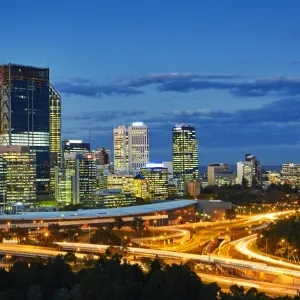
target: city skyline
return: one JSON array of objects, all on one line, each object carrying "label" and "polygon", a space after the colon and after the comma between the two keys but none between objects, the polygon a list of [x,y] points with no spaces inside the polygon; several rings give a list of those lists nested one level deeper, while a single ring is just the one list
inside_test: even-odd
[{"label": "city skyline", "polygon": [[[204,1],[200,3],[175,1],[170,6],[167,2],[155,1],[146,4],[139,1],[119,2],[116,11],[116,3],[89,1],[84,7],[75,2],[71,5],[54,0],[51,5],[41,4],[34,0],[25,3],[18,1],[18,5],[3,3],[3,11],[14,11],[14,22],[8,31],[4,31],[2,39],[10,42],[0,49],[1,64],[10,62],[51,68],[51,81],[63,99],[62,113],[63,117],[63,139],[79,138],[87,141],[91,132],[92,148],[103,146],[112,149],[112,129],[115,125],[142,121],[150,127],[151,160],[157,161],[172,160],[172,126],[178,122],[190,123],[198,131],[200,164],[208,164],[217,161],[224,161],[233,164],[247,152],[255,154],[264,164],[277,165],[290,161],[298,161],[299,145],[298,131],[300,115],[299,110],[300,83],[299,78],[299,20],[297,13],[300,7],[299,1],[290,1],[288,6],[285,2],[253,1],[246,4],[235,0],[229,5],[223,1]],[[8,13],[0,20],[0,24],[5,27],[10,17]],[[55,22],[43,22],[55,15]],[[20,30],[21,26],[28,33],[26,37]]]}]

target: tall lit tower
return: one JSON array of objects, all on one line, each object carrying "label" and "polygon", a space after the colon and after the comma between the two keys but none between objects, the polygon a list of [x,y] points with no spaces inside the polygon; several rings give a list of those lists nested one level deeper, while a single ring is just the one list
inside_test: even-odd
[{"label": "tall lit tower", "polygon": [[0,113],[1,135],[0,139],[1,145],[18,146],[29,146],[31,151],[36,153],[36,186],[38,195],[49,195],[50,189],[50,116],[49,79],[49,68],[38,68],[30,66],[8,64],[0,66]]},{"label": "tall lit tower", "polygon": [[61,159],[62,161],[61,152],[61,97],[51,84],[49,86],[50,112],[50,189],[53,196],[55,193],[55,168],[61,166]]},{"label": "tall lit tower", "polygon": [[130,126],[128,128],[128,150],[129,172],[132,173],[137,173],[141,168],[146,167],[146,164],[149,163],[149,130],[147,126],[142,122],[135,122]]},{"label": "tall lit tower", "polygon": [[114,146],[114,169],[116,173],[125,173],[129,171],[128,166],[128,134],[127,127],[124,125],[116,127],[115,127],[113,132]]},{"label": "tall lit tower", "polygon": [[176,124],[173,128],[173,176],[178,179],[178,190],[179,194],[184,194],[184,183],[188,181],[198,180],[199,172],[199,168],[198,164],[199,160],[198,155],[198,141],[195,135],[195,128],[187,124]]}]

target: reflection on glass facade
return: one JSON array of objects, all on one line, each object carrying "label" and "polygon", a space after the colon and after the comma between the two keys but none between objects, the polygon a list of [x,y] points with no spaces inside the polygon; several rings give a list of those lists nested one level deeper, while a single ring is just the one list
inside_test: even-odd
[{"label": "reflection on glass facade", "polygon": [[2,146],[0,148],[0,198],[1,203],[17,202],[21,202],[34,203],[36,199],[36,154],[30,151],[29,147],[24,147],[14,146],[10,147]]},{"label": "reflection on glass facade", "polygon": [[198,180],[198,174],[199,170],[198,163],[198,142],[195,135],[195,128],[187,124],[177,124],[173,129],[173,176],[178,179],[178,193],[182,195],[184,194],[185,187],[184,183],[187,181]]},{"label": "reflection on glass facade", "polygon": [[1,144],[4,145],[30,146],[30,150],[36,154],[36,186],[38,194],[49,194],[50,170],[50,151],[49,146],[50,142],[49,129],[49,69],[45,68],[38,68],[27,66],[9,64],[0,66],[0,77],[1,117]]},{"label": "reflection on glass facade", "polygon": [[53,87],[50,83],[49,89],[50,107],[50,185],[51,195],[55,194],[55,168],[60,166],[61,156],[61,97]]}]

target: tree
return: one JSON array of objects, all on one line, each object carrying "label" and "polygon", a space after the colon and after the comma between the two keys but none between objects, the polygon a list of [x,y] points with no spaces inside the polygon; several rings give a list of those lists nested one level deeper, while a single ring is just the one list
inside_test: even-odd
[{"label": "tree", "polygon": [[116,216],[118,217],[115,217],[115,221],[114,223],[115,227],[119,230],[123,229],[122,228],[125,224],[125,223],[121,217],[120,216]]},{"label": "tree", "polygon": [[131,223],[131,228],[137,232],[142,232],[144,230],[145,226],[145,221],[140,217],[134,217],[132,222]]},{"label": "tree", "polygon": [[242,184],[243,188],[248,188],[249,184],[248,180],[243,176],[242,180]]},{"label": "tree", "polygon": [[68,263],[72,263],[76,264],[77,258],[75,254],[71,251],[68,251],[64,256],[64,261]]},{"label": "tree", "polygon": [[28,229],[19,227],[15,227],[17,228],[12,228],[10,231],[16,236],[19,241],[25,239],[28,235]]},{"label": "tree", "polygon": [[231,208],[232,209],[226,209],[225,212],[225,219],[230,220],[232,220],[236,218],[236,214],[235,209]]}]

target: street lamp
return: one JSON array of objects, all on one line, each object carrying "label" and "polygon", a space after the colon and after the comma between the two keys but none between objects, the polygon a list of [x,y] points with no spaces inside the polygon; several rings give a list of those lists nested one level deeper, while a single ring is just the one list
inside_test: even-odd
[{"label": "street lamp", "polygon": [[126,241],[127,240],[127,236],[124,236],[121,240],[121,245],[122,249],[124,246],[123,241]]},{"label": "street lamp", "polygon": [[74,240],[75,236],[78,236],[78,233],[75,233],[73,236],[73,242],[74,244]]}]

